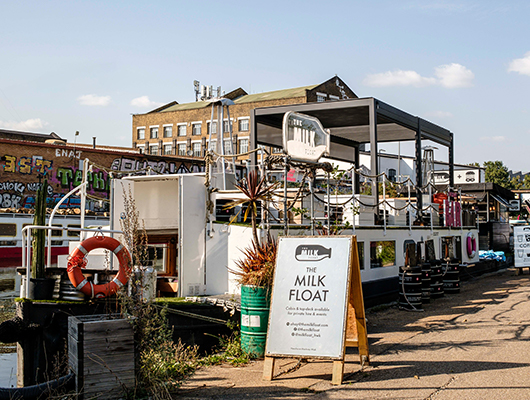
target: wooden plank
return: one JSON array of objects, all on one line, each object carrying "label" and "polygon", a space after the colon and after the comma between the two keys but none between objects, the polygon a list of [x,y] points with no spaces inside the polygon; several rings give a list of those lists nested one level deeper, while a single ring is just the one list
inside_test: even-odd
[{"label": "wooden plank", "polygon": [[264,364],[263,376],[263,380],[271,381],[273,378],[274,369],[275,359],[274,357],[265,357]]},{"label": "wooden plank", "polygon": [[345,361],[341,360],[339,361],[333,361],[333,363],[332,382],[331,380],[332,385],[341,385],[342,383],[344,371],[344,362]]}]

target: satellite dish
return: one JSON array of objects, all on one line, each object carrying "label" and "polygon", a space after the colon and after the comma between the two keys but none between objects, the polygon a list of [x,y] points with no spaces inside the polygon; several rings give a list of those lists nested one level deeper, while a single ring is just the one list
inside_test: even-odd
[{"label": "satellite dish", "polygon": [[187,154],[188,156],[192,156],[193,155],[193,151],[192,150],[188,150]]}]

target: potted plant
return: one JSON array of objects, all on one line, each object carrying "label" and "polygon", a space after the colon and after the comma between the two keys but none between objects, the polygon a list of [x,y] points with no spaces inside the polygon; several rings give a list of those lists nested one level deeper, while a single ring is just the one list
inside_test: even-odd
[{"label": "potted plant", "polygon": [[[28,280],[29,298],[38,300],[52,299],[55,279],[46,277],[45,268],[45,250],[46,230],[42,229],[35,229],[33,232],[32,251],[31,266],[31,276]],[[46,178],[37,191],[35,203],[33,225],[41,226],[45,226],[46,220],[46,207],[47,181]]]},{"label": "potted plant", "polygon": [[273,190],[277,187],[277,183],[268,187],[264,177],[258,179],[257,171],[251,171],[245,180],[235,186],[245,195],[245,199],[237,200],[229,204],[226,208],[232,208],[238,205],[247,205],[244,220],[250,215],[252,226],[252,241],[251,246],[243,250],[243,258],[236,262],[237,270],[231,270],[238,278],[238,282],[241,286],[241,344],[243,351],[258,357],[264,356],[270,304],[270,299],[277,249],[276,241],[269,236],[264,240],[259,239],[257,231],[257,221],[259,202],[270,200]]}]

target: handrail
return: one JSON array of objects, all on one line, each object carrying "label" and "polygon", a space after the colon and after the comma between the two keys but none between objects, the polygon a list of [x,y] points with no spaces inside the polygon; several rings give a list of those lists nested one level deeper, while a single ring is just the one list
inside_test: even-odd
[{"label": "handrail", "polygon": [[[31,230],[35,229],[36,230],[41,229],[48,230],[50,234],[51,230],[60,230],[84,232],[95,232],[95,231],[103,233],[123,233],[123,231],[119,230],[101,229],[101,227],[97,229],[64,227],[60,226],[54,226],[30,225],[25,227],[21,230],[22,236],[22,267],[26,269],[26,298],[29,298],[29,281],[31,272],[30,269],[31,263],[29,262],[31,255],[31,236],[32,238]],[[51,261],[51,246],[48,246],[48,256]],[[28,230],[30,234],[27,234]]]}]

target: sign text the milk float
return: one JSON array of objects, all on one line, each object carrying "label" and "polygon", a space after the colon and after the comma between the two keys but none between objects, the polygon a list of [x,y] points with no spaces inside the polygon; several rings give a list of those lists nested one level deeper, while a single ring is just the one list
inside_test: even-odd
[{"label": "sign text the milk float", "polygon": [[266,356],[309,356],[336,359],[342,359],[344,350],[344,336],[350,275],[351,253],[351,237],[334,236],[336,237],[280,237],[279,242],[278,253],[272,297]]},{"label": "sign text the milk float", "polygon": [[285,153],[295,160],[311,162],[317,162],[323,155],[329,155],[330,149],[330,134],[329,130],[325,130],[320,122],[317,118],[307,115],[290,111],[284,115],[283,124],[283,148]]}]

